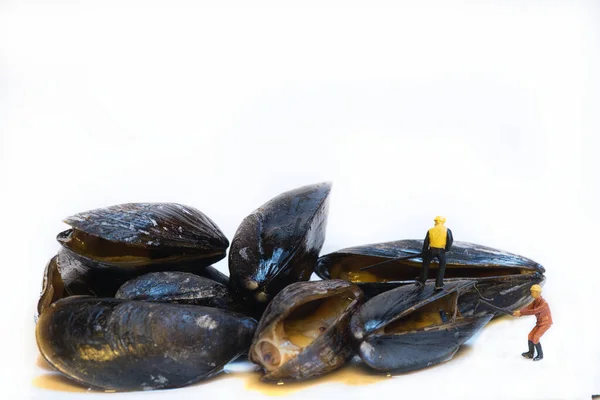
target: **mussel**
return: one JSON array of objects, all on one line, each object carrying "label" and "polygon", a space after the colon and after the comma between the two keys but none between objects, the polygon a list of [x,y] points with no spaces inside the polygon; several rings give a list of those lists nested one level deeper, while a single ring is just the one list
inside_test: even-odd
[{"label": "mussel", "polygon": [[63,221],[73,228],[60,233],[57,239],[64,248],[85,264],[91,263],[106,267],[117,267],[123,269],[137,269],[159,264],[163,270],[168,265],[194,262],[197,265],[207,266],[225,257],[228,241],[215,223],[203,213],[191,207],[173,203],[129,203],[83,212],[67,218]]},{"label": "mussel", "polygon": [[146,274],[131,280],[122,285],[116,293],[114,298],[128,300],[139,300],[171,303],[190,304],[234,310],[237,308],[228,288],[220,283],[187,272],[156,272]]},{"label": "mussel", "polygon": [[[531,301],[529,294],[530,285],[544,282],[544,268],[539,264],[527,258],[492,248],[467,242],[455,241],[451,250],[447,255],[447,266],[445,276],[445,282],[468,279],[476,282],[475,291],[468,295],[480,297],[494,306],[510,310],[519,309]],[[364,292],[366,297],[370,298],[378,294],[402,285],[413,284],[420,271],[422,258],[418,257],[411,259],[387,263],[379,267],[362,270],[362,268],[385,261],[406,256],[420,254],[423,240],[401,240],[399,241],[365,245],[349,248],[325,255],[319,258],[315,272],[323,279],[343,279],[357,284]],[[476,313],[482,315],[492,310],[480,304],[480,307],[464,311],[467,316]],[[437,271],[437,264],[433,263],[430,268],[430,278],[435,278]]]},{"label": "mussel", "polygon": [[324,241],[328,209],[328,197],[331,187],[331,183],[320,183],[299,188],[281,194],[263,205],[242,221],[234,236],[229,254],[230,285],[243,301],[254,303],[257,309],[263,309],[266,305],[278,292],[291,283],[308,280],[314,270],[318,256]]},{"label": "mussel", "polygon": [[[75,256],[73,252],[61,249],[57,255],[51,259],[45,270],[42,290],[38,305],[38,314],[41,314],[44,309],[58,299],[76,295],[86,295],[98,297],[114,297],[117,291],[122,285],[144,273],[144,269],[133,268],[133,269],[115,267],[99,266],[98,264],[82,262],[81,258]],[[191,271],[195,275],[205,277],[227,286],[229,279],[212,266],[196,268],[194,264],[183,264],[174,266],[167,266],[171,270]],[[152,270],[159,269],[159,266],[154,266]]]},{"label": "mussel", "polygon": [[248,350],[256,325],[255,320],[233,312],[200,306],[143,302],[81,296],[74,296],[54,302],[41,314],[36,327],[37,344],[42,355],[53,367],[73,380],[91,387],[118,391],[141,390],[180,387],[214,375],[221,371],[224,365]]},{"label": "mussel", "polygon": [[444,291],[434,291],[433,282],[428,282],[423,289],[414,285],[399,287],[375,296],[360,307],[351,319],[351,330],[358,347],[360,356],[366,364],[377,370],[401,372],[414,370],[435,364],[451,358],[461,345],[481,329],[494,315],[488,314],[478,317],[465,317],[460,310],[463,302],[462,295],[473,288],[476,282],[470,281],[454,281],[445,285]]},{"label": "mussel", "polygon": [[362,301],[363,294],[357,286],[342,280],[300,282],[289,285],[275,296],[266,309],[259,323],[249,354],[250,361],[261,366],[265,373],[262,379],[268,381],[282,381],[301,380],[319,376],[339,368],[352,356],[351,339],[349,329],[350,317]]}]

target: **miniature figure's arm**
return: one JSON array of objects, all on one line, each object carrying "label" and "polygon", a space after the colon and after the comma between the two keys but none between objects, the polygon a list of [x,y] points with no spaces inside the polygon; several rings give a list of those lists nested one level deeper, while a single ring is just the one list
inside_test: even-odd
[{"label": "miniature figure's arm", "polygon": [[423,252],[427,251],[429,248],[430,243],[429,238],[429,231],[428,231],[424,240],[422,251]]},{"label": "miniature figure's arm", "polygon": [[447,229],[447,235],[446,242],[445,251],[449,251],[451,249],[453,242],[453,238],[452,233],[450,229]]},{"label": "miniature figure's arm", "polygon": [[538,307],[534,307],[533,302],[531,304],[527,306],[520,310],[521,315],[534,315],[539,313],[543,311],[548,307],[547,303],[543,303],[539,306]]}]

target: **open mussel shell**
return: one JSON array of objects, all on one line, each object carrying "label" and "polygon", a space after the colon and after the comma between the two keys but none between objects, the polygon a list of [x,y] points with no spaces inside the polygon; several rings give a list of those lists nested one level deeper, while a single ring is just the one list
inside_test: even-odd
[{"label": "open mussel shell", "polygon": [[225,257],[228,241],[216,224],[204,214],[195,208],[173,203],[129,203],[83,212],[67,218],[64,222],[73,228],[60,233],[57,238],[60,244],[83,262],[96,264],[100,267],[110,267],[133,269],[154,265],[169,265],[193,262],[197,265],[207,266]]},{"label": "open mussel shell", "polygon": [[[465,279],[475,281],[478,292],[472,296],[481,296],[492,305],[512,310],[516,310],[530,302],[529,291],[532,284],[541,284],[544,280],[544,268],[536,262],[527,258],[500,250],[467,242],[455,241],[450,252],[446,252],[447,264],[444,281],[449,282]],[[315,272],[323,279],[343,279],[357,284],[364,292],[366,297],[370,298],[378,294],[402,285],[413,284],[421,269],[422,261],[420,257],[388,263],[382,266],[363,270],[361,268],[385,261],[421,253],[423,240],[402,240],[398,241],[365,245],[345,249],[319,257]],[[438,263],[432,262],[429,271],[429,279],[434,280],[437,275]],[[491,311],[482,307],[478,309],[482,314]],[[465,310],[467,314],[478,311],[474,309],[469,311]]]},{"label": "open mussel shell", "polygon": [[189,273],[181,272],[156,272],[143,275],[124,283],[115,294],[115,298],[126,300],[138,300],[171,303],[189,304],[235,310],[236,305],[227,287],[215,281]]},{"label": "open mussel shell", "polygon": [[459,347],[488,323],[494,315],[488,314],[478,317],[465,317],[460,310],[461,296],[466,292],[473,289],[475,282],[469,281],[455,281],[447,284],[443,291],[434,291],[433,282],[427,283],[423,289],[414,285],[399,287],[381,294],[364,303],[352,317],[350,327],[358,347],[360,356],[366,364],[377,370],[395,372],[404,372],[423,368],[452,358]]},{"label": "open mussel shell", "polygon": [[265,373],[262,379],[268,381],[286,381],[301,380],[319,376],[339,368],[352,356],[351,339],[349,329],[349,319],[362,300],[363,294],[357,286],[341,280],[298,282],[288,286],[275,296],[265,311],[260,321],[248,356],[252,362],[261,366]]},{"label": "open mussel shell", "polygon": [[42,355],[53,367],[73,380],[91,387],[118,391],[159,389],[184,386],[216,374],[221,371],[224,365],[248,350],[256,325],[255,320],[233,312],[200,306],[168,304],[78,296],[60,300],[50,306],[41,314],[36,327],[37,344]]},{"label": "open mussel shell", "polygon": [[229,265],[231,286],[244,301],[253,302],[261,312],[266,305],[278,292],[291,283],[308,280],[314,270],[319,253],[324,242],[328,210],[328,198],[331,188],[331,183],[320,183],[299,188],[281,194],[263,205],[243,220],[233,239],[229,255]]}]

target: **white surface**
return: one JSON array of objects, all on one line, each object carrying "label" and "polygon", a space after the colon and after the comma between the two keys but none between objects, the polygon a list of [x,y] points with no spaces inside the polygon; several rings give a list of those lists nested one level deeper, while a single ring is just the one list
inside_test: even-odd
[{"label": "white surface", "polygon": [[[334,181],[326,242],[322,253],[364,243],[423,237],[434,215],[445,214],[456,238],[496,247],[534,258],[548,269],[545,295],[552,308],[555,324],[543,338],[545,360],[534,364],[521,358],[534,318],[506,319],[487,327],[458,359],[436,367],[365,387],[317,386],[295,394],[294,398],[453,398],[588,399],[593,392],[600,393],[600,351],[597,338],[598,237],[596,176],[599,122],[599,9],[596,2],[548,1],[435,4],[430,8],[373,2],[368,9],[355,2],[301,2],[306,7],[288,8],[277,2],[253,2],[254,7],[240,8],[248,2],[64,1],[4,1],[0,5],[0,183],[2,271],[2,358],[0,378],[3,398],[109,398],[99,394],[76,394],[47,391],[32,387],[37,352],[33,335],[33,315],[45,263],[59,249],[54,237],[64,227],[61,218],[82,210],[131,201],[176,201],[197,207],[213,218],[230,239],[247,213],[280,192],[312,182]],[[229,380],[173,391],[111,395],[117,398],[254,398],[260,396]]]}]

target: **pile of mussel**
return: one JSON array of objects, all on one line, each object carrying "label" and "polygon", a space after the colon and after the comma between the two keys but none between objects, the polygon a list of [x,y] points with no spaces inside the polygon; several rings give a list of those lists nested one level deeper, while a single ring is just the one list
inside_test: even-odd
[{"label": "pile of mussel", "polygon": [[[331,183],[320,183],[285,192],[264,204],[242,221],[229,248],[229,277],[210,266],[225,257],[230,243],[213,221],[197,209],[178,204],[136,202],[79,213],[64,220],[71,228],[57,235],[62,248],[46,267],[36,326],[37,347],[51,366],[71,379],[92,388],[122,391],[181,387],[218,374],[227,363],[243,355],[263,369],[263,380],[277,382],[315,378],[341,367],[356,354],[372,369],[393,373],[419,369],[450,359],[459,347],[495,316],[498,309],[515,310],[530,302],[529,287],[544,280],[544,268],[531,260],[493,248],[457,241],[447,256],[446,285],[443,291],[434,291],[432,279],[422,286],[413,284],[420,267],[420,257],[389,262],[376,269],[363,267],[420,253],[422,240],[406,240],[352,247],[319,257],[325,238]],[[323,280],[309,281],[314,271]],[[431,268],[431,278],[437,273],[435,263]]]}]

